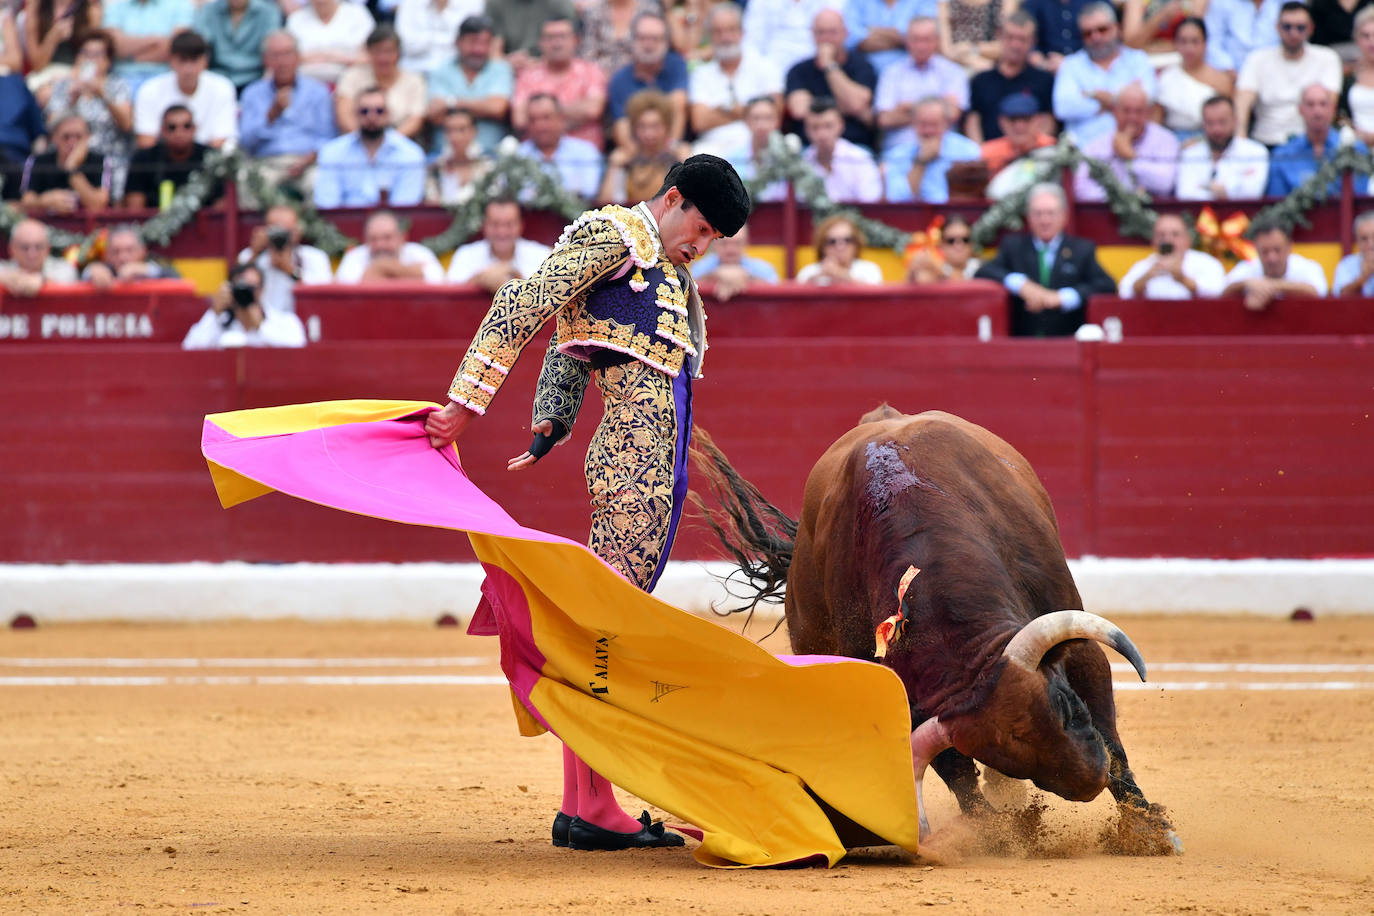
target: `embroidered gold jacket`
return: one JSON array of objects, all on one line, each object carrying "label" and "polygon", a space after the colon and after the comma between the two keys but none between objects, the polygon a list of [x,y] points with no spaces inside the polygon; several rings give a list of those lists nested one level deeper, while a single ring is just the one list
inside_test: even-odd
[{"label": "embroidered gold jacket", "polygon": [[[541,418],[539,400],[576,399],[543,416],[557,416],[570,428],[585,385],[586,363],[590,350],[602,347],[626,353],[675,378],[684,366],[697,375],[705,345],[704,314],[694,285],[687,271],[678,271],[666,257],[653,218],[643,203],[631,209],[614,205],[586,212],[565,229],[553,251],[530,278],[508,282],[498,290],[461,363],[449,391],[449,398],[480,414],[484,412],[523,349],[550,317],[557,316],[557,329],[548,352],[536,404],[536,420]],[[637,292],[646,290],[645,270],[665,278],[654,291],[658,308],[656,327],[652,334],[609,316],[596,317],[586,307],[588,293],[605,283],[624,282]]]}]

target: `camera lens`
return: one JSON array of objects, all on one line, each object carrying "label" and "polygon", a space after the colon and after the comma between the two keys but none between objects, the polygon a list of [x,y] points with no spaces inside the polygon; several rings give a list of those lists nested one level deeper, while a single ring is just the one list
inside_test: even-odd
[{"label": "camera lens", "polygon": [[236,284],[231,286],[232,297],[236,305],[246,307],[253,304],[256,299],[257,290],[255,286],[246,284]]}]

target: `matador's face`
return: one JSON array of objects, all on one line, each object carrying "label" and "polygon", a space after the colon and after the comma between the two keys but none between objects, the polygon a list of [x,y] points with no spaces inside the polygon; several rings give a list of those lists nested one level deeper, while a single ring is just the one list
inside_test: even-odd
[{"label": "matador's face", "polygon": [[683,266],[704,255],[714,240],[723,236],[709,224],[699,209],[687,202],[676,188],[669,188],[664,197],[665,210],[658,221],[660,233],[666,256],[675,266]]}]

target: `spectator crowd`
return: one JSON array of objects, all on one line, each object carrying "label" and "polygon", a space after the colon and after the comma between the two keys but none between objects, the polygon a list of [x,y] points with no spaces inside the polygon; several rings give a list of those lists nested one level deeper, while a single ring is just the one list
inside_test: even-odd
[{"label": "spectator crowd", "polygon": [[[290,208],[274,208],[215,304],[215,324],[274,339],[293,283],[385,279],[473,282],[489,288],[534,269],[543,249],[521,237],[519,200],[494,200],[485,215],[483,239],[458,249],[446,273],[432,253],[409,240],[391,208],[464,201],[505,142],[589,202],[628,202],[651,195],[672,163],[691,152],[715,152],[751,178],[775,133],[795,134],[831,198],[842,203],[929,202],[976,196],[1066,134],[1129,189],[1200,202],[1289,194],[1345,145],[1363,151],[1374,136],[1374,6],[1327,3],[1318,17],[1300,0],[1125,0],[1121,6],[1086,0],[576,0],[0,0],[0,159],[5,195],[33,217],[110,208],[163,208],[214,150],[240,149],[273,183],[295,187],[318,208],[374,208],[363,242],[332,272],[324,254],[301,244]],[[968,224],[955,221],[946,240],[907,265],[913,281],[992,275],[1025,305],[1026,326],[1055,333],[1041,313],[1078,309],[1076,286],[1054,287],[1054,254],[1087,254],[1058,231],[1016,253],[980,265],[967,248]],[[1251,304],[1283,293],[1279,246],[1259,242],[1258,274],[1221,276],[1189,249],[1186,225],[1161,217],[1152,255],[1121,282],[1122,295],[1240,294]],[[816,260],[798,280],[811,283],[880,282],[877,266],[863,259],[860,226],[842,218],[816,228]],[[734,244],[697,269],[732,295],[769,274]],[[1040,188],[1026,220],[1049,231],[1064,200]],[[1338,273],[1340,289],[1374,289],[1374,255]],[[1077,200],[1105,200],[1105,189],[1082,167],[1072,183]],[[234,304],[252,289],[260,317]],[[123,276],[117,263],[95,273],[107,284]],[[758,196],[777,200],[786,190],[776,183]],[[14,240],[43,228],[26,222]]]}]

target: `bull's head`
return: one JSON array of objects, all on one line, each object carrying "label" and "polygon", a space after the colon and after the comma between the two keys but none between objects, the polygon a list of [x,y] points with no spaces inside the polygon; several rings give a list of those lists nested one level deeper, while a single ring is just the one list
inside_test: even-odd
[{"label": "bull's head", "polygon": [[[927,720],[911,735],[919,798],[923,769],[936,754],[951,746],[1011,777],[1031,779],[1038,787],[1071,800],[1087,801],[1097,796],[1108,783],[1108,761],[1105,746],[1093,723],[1088,708],[1068,682],[1054,648],[1072,639],[1090,639],[1108,645],[1126,657],[1145,681],[1145,665],[1138,650],[1122,630],[1102,617],[1083,611],[1069,610],[1044,615],[1027,623],[1006,646],[1003,655],[1007,662],[986,703],[973,715],[956,717],[949,721]],[[922,834],[928,829],[922,812]]]}]

